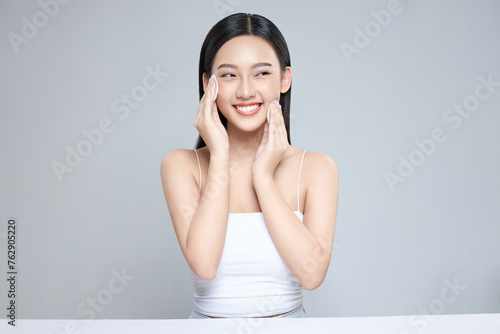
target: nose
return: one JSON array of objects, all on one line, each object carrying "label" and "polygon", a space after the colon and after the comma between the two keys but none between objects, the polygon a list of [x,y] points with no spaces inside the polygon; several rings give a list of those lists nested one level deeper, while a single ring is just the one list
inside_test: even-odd
[{"label": "nose", "polygon": [[255,96],[255,89],[252,83],[250,78],[244,77],[243,77],[239,80],[237,92],[237,97],[243,99],[248,99]]}]

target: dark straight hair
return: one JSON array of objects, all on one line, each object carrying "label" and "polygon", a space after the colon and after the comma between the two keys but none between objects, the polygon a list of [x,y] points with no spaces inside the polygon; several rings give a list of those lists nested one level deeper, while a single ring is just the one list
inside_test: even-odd
[{"label": "dark straight hair", "polygon": [[[216,54],[223,45],[232,38],[245,35],[249,35],[261,37],[271,45],[276,53],[279,60],[281,73],[284,73],[286,67],[291,65],[291,61],[289,51],[285,39],[279,30],[271,21],[264,17],[257,14],[237,13],[226,17],[215,24],[208,33],[203,43],[200,54],[199,67],[199,93],[200,101],[204,93],[203,86],[203,73],[207,72],[207,77],[211,77],[211,68]],[[286,93],[280,93],[280,103],[287,133],[287,140],[291,146],[290,131],[290,113],[291,91],[291,83],[290,87]],[[199,134],[195,146],[196,150],[207,145]],[[222,124],[227,130],[227,120],[218,109],[218,113]]]}]

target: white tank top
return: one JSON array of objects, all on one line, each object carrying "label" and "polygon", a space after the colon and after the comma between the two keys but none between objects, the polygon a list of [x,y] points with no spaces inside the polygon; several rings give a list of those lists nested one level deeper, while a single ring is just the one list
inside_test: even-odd
[{"label": "white tank top", "polygon": [[[204,315],[215,317],[259,317],[279,314],[291,311],[299,307],[303,301],[303,287],[282,259],[274,244],[268,229],[262,212],[250,213],[229,213],[224,249],[218,268],[216,277],[210,281],[199,279],[190,268],[193,285],[195,302],[194,307],[195,311]],[[299,197],[299,189],[300,173],[305,152],[304,150],[300,165],[297,186],[297,196],[298,210],[294,212],[302,222],[304,214],[300,212]],[[201,169],[197,152],[195,148],[200,172],[200,192],[201,190]]]}]

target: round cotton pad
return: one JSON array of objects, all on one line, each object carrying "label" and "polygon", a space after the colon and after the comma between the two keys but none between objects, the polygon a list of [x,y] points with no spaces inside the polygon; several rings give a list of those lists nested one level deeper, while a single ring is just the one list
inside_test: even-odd
[{"label": "round cotton pad", "polygon": [[218,84],[216,78],[214,74],[213,73],[211,77],[214,79],[216,87],[216,90],[213,101],[215,101],[217,97],[218,93]]},{"label": "round cotton pad", "polygon": [[280,103],[276,100],[273,100],[273,103],[272,101],[268,108],[267,117],[267,121],[269,124],[270,109],[270,108],[272,105],[272,104],[276,103]]}]

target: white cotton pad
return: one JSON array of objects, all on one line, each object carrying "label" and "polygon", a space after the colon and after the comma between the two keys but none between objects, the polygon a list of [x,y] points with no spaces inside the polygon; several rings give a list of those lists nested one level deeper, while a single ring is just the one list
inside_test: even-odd
[{"label": "white cotton pad", "polygon": [[218,93],[218,84],[216,78],[216,77],[213,73],[211,77],[214,79],[216,87],[216,90],[213,101],[215,101],[217,97]]},{"label": "white cotton pad", "polygon": [[272,104],[277,103],[279,102],[277,100],[273,100],[273,103],[272,101],[268,108],[267,117],[267,121],[269,124],[270,109],[272,105]]}]

